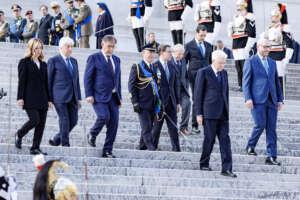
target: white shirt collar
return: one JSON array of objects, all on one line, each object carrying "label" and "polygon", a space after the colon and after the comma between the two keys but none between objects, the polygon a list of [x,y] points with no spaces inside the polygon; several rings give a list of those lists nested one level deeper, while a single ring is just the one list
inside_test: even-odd
[{"label": "white shirt collar", "polygon": [[264,57],[258,53],[257,54],[261,61],[262,60],[264,59],[262,58],[266,58],[268,57]]},{"label": "white shirt collar", "polygon": [[217,76],[217,72],[218,72],[213,64],[211,64],[211,66],[216,76]]},{"label": "white shirt collar", "polygon": [[98,14],[103,15],[106,11],[104,9],[103,11]]},{"label": "white shirt collar", "polygon": [[[199,40],[198,42],[198,40],[195,36],[195,40],[198,45],[200,42]],[[201,41],[202,46],[203,44],[204,46],[204,41]]]},{"label": "white shirt collar", "polygon": [[66,59],[69,58],[71,57],[67,57],[61,53],[60,54],[63,58],[66,62]]},{"label": "white shirt collar", "polygon": [[167,64],[167,62],[163,61],[160,57],[159,60],[163,67],[165,67],[165,64]]},{"label": "white shirt collar", "polygon": [[151,63],[146,62],[148,61],[143,60],[146,64],[149,68],[151,64]]}]

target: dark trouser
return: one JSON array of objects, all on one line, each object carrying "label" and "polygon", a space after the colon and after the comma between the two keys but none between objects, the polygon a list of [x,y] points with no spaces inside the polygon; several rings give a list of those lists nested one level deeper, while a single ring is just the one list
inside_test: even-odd
[{"label": "dark trouser", "polygon": [[238,83],[239,87],[242,87],[243,71],[243,67],[244,67],[245,60],[235,60],[235,66],[237,71]]},{"label": "dark trouser", "polygon": [[154,117],[155,117],[154,110],[152,111],[150,111],[142,109],[142,110],[138,115],[140,123],[141,129],[140,147],[138,147],[142,150],[143,149],[154,150],[156,149],[153,144],[153,140],[152,133],[151,133],[153,125]]},{"label": "dark trouser", "polygon": [[190,115],[191,107],[191,103],[190,98],[185,92],[181,92],[181,102],[180,100],[181,110],[182,114],[181,115],[180,130],[188,130],[188,126]]},{"label": "dark trouser", "polygon": [[285,81],[285,76],[280,76],[279,78],[281,90],[283,98],[284,100],[285,96],[285,87],[284,89],[285,85],[286,84],[284,84],[286,80]]},{"label": "dark trouser", "polygon": [[145,45],[144,34],[145,34],[144,31],[144,27],[142,27],[133,29],[132,28],[134,36],[136,41],[138,52],[141,52],[142,51],[142,47]]},{"label": "dark trouser", "polygon": [[267,149],[268,157],[277,157],[277,139],[276,128],[277,120],[278,106],[273,103],[271,97],[269,97],[267,101],[263,104],[255,104],[253,109],[251,111],[252,116],[255,124],[254,128],[253,128],[251,136],[248,142],[248,147],[251,148],[255,148],[256,145],[261,135],[266,128],[266,137]]},{"label": "dark trouser", "polygon": [[218,137],[221,155],[222,165],[222,171],[228,171],[226,170],[232,171],[232,159],[231,144],[229,134],[229,121],[224,119],[204,119],[204,137],[202,153],[200,161],[200,167],[209,167],[209,164],[210,156],[212,152],[215,141],[216,136]]},{"label": "dark trouser", "polygon": [[[161,130],[164,122],[164,120],[166,120],[169,134],[172,146],[172,151],[180,151],[180,149],[178,133],[177,127],[173,126],[176,125],[177,125],[177,112],[176,107],[174,107],[170,101],[168,105],[165,109],[165,111],[168,116],[169,117],[165,116],[159,121],[156,117],[154,121],[154,126],[152,131],[153,139],[154,142],[153,143],[156,149],[158,146]],[[171,118],[172,122],[170,121]]]},{"label": "dark trouser", "polygon": [[198,124],[196,118],[195,106],[194,99],[194,87],[195,77],[192,77],[190,80],[190,84],[192,92],[192,97],[193,101],[192,108],[192,127],[193,127],[197,128],[198,126]]},{"label": "dark trouser", "polygon": [[174,45],[179,44],[183,44],[183,36],[184,38],[183,34],[183,30],[172,30],[171,33],[173,41],[173,43]]},{"label": "dark trouser", "polygon": [[103,37],[98,36],[96,40],[96,49],[102,49],[102,46],[101,45]]},{"label": "dark trouser", "polygon": [[111,153],[113,148],[113,144],[115,140],[117,132],[119,119],[119,109],[117,97],[114,94],[111,99],[108,103],[104,103],[96,102],[92,105],[96,113],[97,117],[97,119],[94,125],[91,129],[90,132],[92,136],[93,137],[97,137],[98,135],[101,131],[104,125],[107,127],[105,143],[104,142],[103,152],[107,152]]},{"label": "dark trouser", "polygon": [[21,138],[25,136],[31,129],[35,128],[33,140],[33,143],[31,149],[39,149],[43,134],[45,126],[47,115],[47,110],[39,110],[27,109],[25,110],[29,118],[29,121],[26,122],[22,127],[22,128],[18,130],[18,136]]},{"label": "dark trouser", "polygon": [[53,139],[54,142],[59,144],[61,143],[63,147],[64,146],[70,146],[69,139],[69,135],[72,130],[76,125],[78,120],[78,105],[76,101],[73,100],[69,103],[54,104],[56,110],[59,117],[59,132]]}]

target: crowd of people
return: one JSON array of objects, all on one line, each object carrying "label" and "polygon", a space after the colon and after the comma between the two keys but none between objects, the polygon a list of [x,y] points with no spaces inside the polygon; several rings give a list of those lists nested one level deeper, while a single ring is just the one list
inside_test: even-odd
[{"label": "crowd of people", "polygon": [[[133,110],[138,116],[141,128],[139,150],[159,151],[159,140],[164,121],[166,121],[172,149],[175,152],[180,152],[180,134],[187,138],[190,133],[199,134],[201,125],[204,131],[204,138],[200,163],[200,170],[212,171],[209,162],[216,136],[219,140],[222,165],[221,174],[233,178],[237,177],[232,168],[232,156],[229,132],[229,89],[227,72],[224,68],[227,58],[234,58],[238,76],[239,91],[244,93],[246,105],[250,110],[255,124],[246,148],[247,155],[257,155],[255,147],[263,131],[266,130],[267,140],[267,157],[265,163],[269,165],[281,165],[277,158],[277,138],[276,129],[277,113],[283,108],[285,69],[293,50],[290,45],[292,38],[287,22],[287,14],[285,5],[278,3],[271,13],[272,25],[256,39],[255,19],[251,0],[237,0],[236,5],[237,11],[232,22],[228,26],[228,31],[233,40],[233,52],[226,48],[218,37],[221,21],[219,0],[204,1],[196,6],[196,12],[194,18],[198,23],[195,32],[195,36],[189,43],[184,40],[183,21],[194,3],[190,0],[177,1],[165,0],[164,4],[168,11],[168,18],[174,45],[157,43],[154,32],[148,33],[149,41],[145,42],[145,25],[152,15],[152,0],[132,0],[129,18],[142,60],[132,65],[129,76],[128,85],[129,96],[133,106]],[[29,119],[15,134],[15,147],[22,149],[22,140],[30,130],[34,128],[33,143],[29,153],[47,155],[40,147],[46,122],[48,109],[55,108],[59,119],[59,132],[48,141],[51,146],[59,146],[70,147],[70,133],[77,124],[78,118],[78,111],[82,106],[82,99],[77,59],[72,56],[72,48],[78,43],[80,47],[89,48],[89,37],[92,33],[91,20],[91,8],[82,0],[76,0],[80,9],[75,8],[72,0],[65,0],[68,9],[60,14],[60,6],[55,2],[51,4],[56,17],[49,16],[47,6],[43,5],[40,9],[43,17],[39,23],[32,21],[32,11],[26,11],[26,20],[20,16],[21,6],[13,5],[14,19],[8,24],[3,21],[4,12],[0,12],[1,29],[7,29],[0,32],[1,41],[5,41],[7,36],[11,42],[28,42],[25,57],[20,60],[18,67],[18,104],[27,114]],[[119,111],[122,106],[121,79],[121,60],[114,53],[117,40],[113,33],[113,19],[105,3],[98,3],[99,13],[96,30],[98,52],[88,56],[83,79],[86,101],[94,108],[97,118],[86,137],[91,147],[96,147],[97,137],[106,124],[106,136],[102,152],[102,158],[115,158],[113,151],[114,142],[118,131]],[[59,45],[59,54],[45,62],[43,54],[44,46],[49,44]],[[45,181],[45,175],[55,165],[63,165],[54,160],[43,165],[36,181]],[[66,185],[68,183],[75,195],[77,190],[69,180],[61,180]],[[249,53],[255,43],[256,53],[249,58]],[[192,112],[192,131],[189,130],[190,113]],[[178,124],[177,115],[181,110],[181,120]],[[55,190],[50,199],[56,199]],[[155,62],[155,53],[159,56]]]}]

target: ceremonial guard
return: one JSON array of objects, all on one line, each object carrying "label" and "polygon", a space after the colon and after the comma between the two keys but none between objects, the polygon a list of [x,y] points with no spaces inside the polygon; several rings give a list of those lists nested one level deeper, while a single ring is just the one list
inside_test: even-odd
[{"label": "ceremonial guard", "polygon": [[161,118],[160,103],[157,82],[156,78],[153,71],[153,65],[152,63],[155,57],[156,48],[149,44],[144,46],[142,52],[143,60],[138,63],[133,64],[130,72],[128,86],[129,93],[133,107],[134,111],[138,114],[139,119],[141,128],[141,137],[139,147],[140,150],[151,150],[151,151],[156,149],[153,144],[153,139],[151,131],[152,131],[154,119],[156,117]]},{"label": "ceremonial guard", "polygon": [[89,37],[93,34],[92,19],[92,11],[90,7],[86,4],[84,0],[75,0],[78,4],[80,8],[78,16],[75,16],[74,20],[77,27],[77,38],[78,38],[80,43],[79,47],[82,48],[90,48],[89,39]]},{"label": "ceremonial guard", "polygon": [[168,18],[169,24],[171,31],[172,36],[174,45],[178,44],[178,43],[182,44],[184,43],[183,38],[183,31],[184,27],[183,26],[183,22],[186,17],[193,7],[193,3],[192,0],[164,0],[164,5],[168,10]]},{"label": "ceremonial guard", "polygon": [[97,49],[101,49],[103,47],[101,46],[102,38],[106,35],[114,35],[113,27],[114,25],[113,21],[112,16],[106,4],[104,3],[99,2],[98,4],[97,2],[99,15],[96,23],[96,28],[95,35],[97,39],[96,40],[96,47]]},{"label": "ceremonial guard", "polygon": [[21,39],[20,37],[22,36],[23,31],[26,24],[26,19],[23,19],[21,16],[21,12],[22,8],[19,5],[15,4],[10,8],[13,10],[13,18],[9,23],[8,31],[8,35],[10,39],[10,42],[17,43],[19,43]]},{"label": "ceremonial guard", "polygon": [[59,42],[59,41],[63,36],[63,30],[61,24],[62,13],[60,11],[60,6],[57,2],[53,2],[51,3],[51,7],[53,10],[53,15],[54,13],[53,20],[51,25],[50,36],[50,44],[53,45],[58,46]]},{"label": "ceremonial guard", "polygon": [[285,77],[287,65],[293,54],[293,46],[291,30],[290,26],[288,25],[288,21],[286,7],[285,5],[278,3],[271,13],[271,17],[272,25],[268,27],[267,32],[268,37],[271,43],[271,49],[269,55],[272,59],[276,61],[277,69],[281,87],[283,96],[285,93]]},{"label": "ceremonial guard", "polygon": [[138,52],[142,52],[142,48],[145,44],[145,26],[147,23],[152,14],[152,0],[131,0],[130,14],[128,19],[131,23],[134,36],[136,41]]},{"label": "ceremonial guard", "polygon": [[31,10],[28,10],[25,15],[26,19],[26,27],[25,25],[24,30],[22,36],[22,37],[24,41],[24,43],[28,43],[28,41],[32,38],[36,38],[38,27],[38,22],[34,21],[33,18],[33,14]]},{"label": "ceremonial guard", "polygon": [[215,41],[220,31],[221,25],[221,13],[220,9],[221,5],[221,0],[205,0],[198,4],[197,4],[194,16],[194,20],[199,24],[202,24],[206,26],[207,30],[206,41],[212,44],[213,46],[215,43]]},{"label": "ceremonial guard", "polygon": [[234,16],[233,21],[228,24],[228,34],[232,37],[233,41],[232,50],[233,48],[233,54],[235,61],[236,71],[237,69],[238,83],[239,87],[238,91],[242,92],[242,86],[243,68],[245,60],[249,57],[249,52],[254,44],[255,43],[256,33],[255,17],[253,13],[252,0],[237,0],[236,5],[238,13]]},{"label": "ceremonial guard", "polygon": [[64,1],[66,4],[67,8],[64,12],[62,16],[61,23],[62,29],[63,27],[64,35],[65,37],[69,37],[73,39],[74,41],[74,46],[77,46],[76,36],[75,25],[75,21],[72,19],[79,15],[79,9],[76,8],[75,9],[73,0],[64,0]]},{"label": "ceremonial guard", "polygon": [[0,42],[6,42],[6,35],[8,28],[8,24],[9,23],[5,22],[4,17],[4,13],[1,9],[0,12]]}]

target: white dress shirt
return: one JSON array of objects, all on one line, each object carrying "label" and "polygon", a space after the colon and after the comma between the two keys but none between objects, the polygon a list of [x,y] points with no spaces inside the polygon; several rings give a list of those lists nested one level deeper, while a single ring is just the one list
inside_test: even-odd
[{"label": "white dress shirt", "polygon": [[[206,50],[205,47],[204,42],[203,40],[201,43],[201,46],[203,50],[203,51],[204,56],[206,51],[204,50]],[[201,41],[196,40],[198,39],[196,37],[195,40],[197,44],[198,47],[200,42]]]},{"label": "white dress shirt", "polygon": [[[71,57],[67,57],[62,54],[61,52],[60,54],[65,62],[66,65],[68,65],[67,60],[67,58],[71,59],[69,58]],[[70,59],[70,62],[72,68],[73,70],[73,67],[71,61]]]},{"label": "white dress shirt", "polygon": [[218,75],[217,74],[218,72],[213,64],[211,64],[211,66],[217,78]]}]

